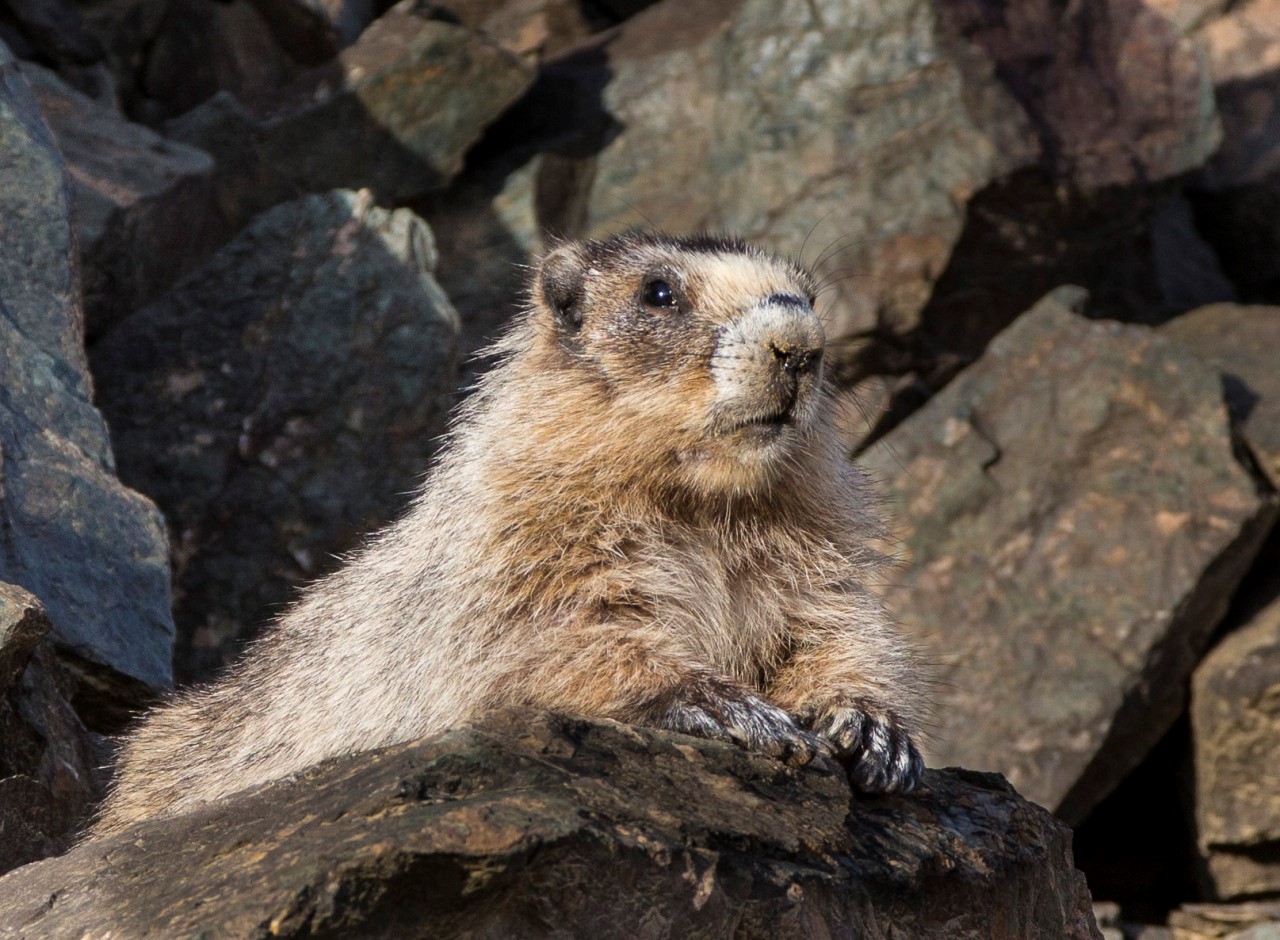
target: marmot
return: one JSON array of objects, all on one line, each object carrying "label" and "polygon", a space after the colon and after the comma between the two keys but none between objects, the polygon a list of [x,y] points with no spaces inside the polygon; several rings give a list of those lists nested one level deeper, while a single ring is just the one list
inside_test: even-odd
[{"label": "marmot", "polygon": [[911,790],[924,769],[914,742],[928,700],[917,658],[864,584],[885,562],[867,543],[879,531],[865,484],[835,438],[832,397],[823,380],[824,339],[810,273],[734,239],[629,234],[600,241],[561,243],[537,265],[526,309],[492,350],[498,361],[458,410],[439,457],[405,516],[377,535],[338,572],[312,585],[218,682],[179,693],[144,719],[122,745],[116,778],[94,833],[111,833],[141,818],[173,814],[341,754],[435,734],[496,706],[520,703],[731,741],[799,765],[826,751],[843,760],[856,787],[871,793]]}]

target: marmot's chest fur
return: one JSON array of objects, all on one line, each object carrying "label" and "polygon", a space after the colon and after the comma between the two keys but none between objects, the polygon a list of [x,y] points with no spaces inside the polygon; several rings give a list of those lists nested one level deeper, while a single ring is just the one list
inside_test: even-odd
[{"label": "marmot's chest fur", "polygon": [[855,784],[870,793],[911,789],[923,767],[913,742],[926,696],[916,658],[863,585],[883,564],[867,543],[877,529],[863,482],[838,445],[823,369],[824,338],[809,274],[733,240],[631,235],[557,247],[537,267],[528,308],[493,351],[498,361],[456,415],[447,445],[409,511],[333,576],[312,586],[219,682],[180,694],[146,718],[122,747],[116,783],[97,831],[112,831],[145,816],[170,813],[299,769],[331,755],[436,733],[495,706],[519,703],[646,724],[728,741],[800,764],[826,752],[844,761]]}]

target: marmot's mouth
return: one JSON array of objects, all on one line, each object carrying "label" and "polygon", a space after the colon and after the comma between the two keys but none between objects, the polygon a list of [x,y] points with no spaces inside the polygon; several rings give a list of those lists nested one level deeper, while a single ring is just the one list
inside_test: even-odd
[{"label": "marmot's mouth", "polygon": [[794,425],[794,408],[787,408],[777,412],[738,421],[732,428],[732,431],[749,438],[770,440],[778,436],[788,427]]}]

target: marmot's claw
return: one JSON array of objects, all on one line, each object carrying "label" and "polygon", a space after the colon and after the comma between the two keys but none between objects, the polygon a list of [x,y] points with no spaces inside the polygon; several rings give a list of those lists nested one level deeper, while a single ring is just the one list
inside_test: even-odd
[{"label": "marmot's claw", "polygon": [[851,783],[862,792],[871,794],[909,792],[921,782],[924,769],[923,759],[905,728],[896,716],[885,710],[855,705],[831,709],[814,723],[814,730],[833,743],[837,755],[847,766]]},{"label": "marmot's claw", "polygon": [[795,766],[807,765],[821,753],[831,753],[830,745],[817,735],[801,729],[787,713],[756,696],[724,683],[704,683],[690,690],[668,709],[663,724],[672,730],[723,741],[730,741],[750,750],[761,752]]}]

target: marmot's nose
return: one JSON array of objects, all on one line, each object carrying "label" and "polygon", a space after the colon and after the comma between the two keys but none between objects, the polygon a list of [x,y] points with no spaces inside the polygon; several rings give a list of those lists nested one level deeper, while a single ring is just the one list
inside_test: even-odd
[{"label": "marmot's nose", "polygon": [[792,377],[806,374],[814,370],[820,362],[822,354],[822,347],[804,347],[770,341],[769,346],[775,357],[781,364],[783,369]]}]

